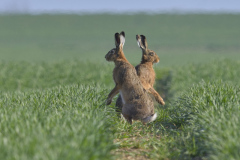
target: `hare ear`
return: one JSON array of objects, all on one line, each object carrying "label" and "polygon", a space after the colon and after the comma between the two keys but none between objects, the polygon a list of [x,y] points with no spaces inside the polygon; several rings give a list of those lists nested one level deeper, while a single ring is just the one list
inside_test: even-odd
[{"label": "hare ear", "polygon": [[115,45],[118,46],[120,45],[120,38],[119,33],[115,33]]},{"label": "hare ear", "polygon": [[119,34],[122,35],[124,38],[125,36],[125,32],[123,31]]},{"label": "hare ear", "polygon": [[141,41],[141,37],[138,35],[136,35],[136,37],[137,43],[140,48],[142,48],[142,47],[141,44],[142,46]]},{"label": "hare ear", "polygon": [[147,40],[146,42],[146,37],[143,35],[139,36],[141,37],[141,42],[145,50],[146,49],[148,48]]},{"label": "hare ear", "polygon": [[123,48],[125,41],[125,32],[123,30],[120,34],[120,42]]},{"label": "hare ear", "polygon": [[140,35],[136,35],[137,42],[139,47],[144,50],[148,49],[147,48],[147,46],[146,37],[144,35],[138,36]]}]

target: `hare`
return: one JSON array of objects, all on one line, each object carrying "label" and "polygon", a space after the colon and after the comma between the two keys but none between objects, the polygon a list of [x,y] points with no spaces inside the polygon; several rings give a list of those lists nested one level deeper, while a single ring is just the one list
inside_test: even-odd
[{"label": "hare", "polygon": [[122,98],[122,114],[125,119],[132,125],[132,120],[140,120],[143,124],[148,123],[153,121],[157,118],[157,114],[154,111],[154,104],[151,97],[149,96],[147,92],[142,85],[135,69],[128,61],[125,56],[123,52],[123,48],[125,41],[125,32],[119,33],[115,33],[115,44],[116,48],[114,48],[107,53],[105,57],[107,61],[112,61],[115,63],[115,67],[113,71],[113,77],[115,84],[115,86],[111,92],[110,92],[106,101],[107,105],[111,104],[113,97],[119,93]]},{"label": "hare", "polygon": [[[138,36],[140,35],[136,35],[136,38],[138,45],[142,50],[142,59],[140,63],[135,68],[142,84],[145,90],[146,90],[150,93],[155,97],[156,101],[162,105],[165,105],[165,103],[163,99],[153,87],[153,86],[155,82],[155,73],[153,67],[153,63],[158,63],[160,59],[156,53],[152,50],[148,49],[146,38],[144,35]],[[122,99],[120,94],[116,102],[116,108],[117,112],[121,112],[122,104]]]},{"label": "hare", "polygon": [[144,88],[145,89],[155,97],[156,101],[162,105],[165,105],[165,103],[161,96],[158,93],[153,87],[153,86],[155,82],[155,73],[153,67],[153,63],[157,63],[161,60],[160,59],[156,53],[152,50],[148,49],[148,45],[146,39],[147,38],[143,35],[139,36],[140,35],[136,35],[136,40],[137,38],[138,45],[142,50],[142,59],[140,64],[135,67],[138,75],[141,81]]}]

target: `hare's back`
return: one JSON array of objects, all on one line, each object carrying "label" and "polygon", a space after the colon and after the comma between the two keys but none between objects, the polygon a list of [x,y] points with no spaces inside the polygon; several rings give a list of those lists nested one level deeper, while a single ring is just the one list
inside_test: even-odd
[{"label": "hare's back", "polygon": [[146,85],[149,86],[147,85],[153,86],[153,85],[155,82],[155,73],[153,69],[153,68],[143,64],[141,64],[135,67],[136,69],[137,74],[140,79],[141,83],[144,85],[144,89]]},{"label": "hare's back", "polygon": [[134,67],[130,65],[122,65],[118,67],[117,67],[115,71],[114,72],[114,76],[116,80],[120,84],[130,84],[128,83],[132,84],[138,81],[139,81],[139,79],[137,75],[136,71]]}]

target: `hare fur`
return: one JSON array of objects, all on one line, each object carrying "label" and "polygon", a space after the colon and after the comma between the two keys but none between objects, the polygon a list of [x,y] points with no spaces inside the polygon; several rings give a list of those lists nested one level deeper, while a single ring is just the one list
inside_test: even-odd
[{"label": "hare fur", "polygon": [[130,64],[126,58],[123,52],[123,46],[125,42],[125,33],[121,32],[120,34],[118,33],[115,34],[115,42],[116,48],[114,48],[107,53],[105,57],[107,61],[112,61],[115,63],[115,67],[113,71],[113,79],[115,83],[115,86],[111,92],[110,92],[106,101],[107,105],[111,104],[113,97],[119,93],[121,94],[122,100],[122,106],[121,111],[124,118],[132,125],[132,120],[139,120],[143,122],[141,123],[146,123],[154,121],[158,115],[154,111],[154,104],[152,98],[148,95],[147,91],[143,88],[142,84],[137,74],[135,67]]},{"label": "hare fur", "polygon": [[[145,90],[146,90],[155,97],[155,100],[162,105],[165,105],[165,103],[163,99],[159,94],[154,88],[155,78],[155,72],[153,68],[153,64],[156,63],[157,63],[161,60],[160,59],[156,53],[152,50],[148,49],[148,46],[146,38],[144,35],[136,35],[136,39],[139,47],[141,48],[142,52],[142,58],[140,64],[138,64],[135,68],[137,72],[138,77],[139,77],[142,84]],[[120,93],[116,102],[116,110],[117,112],[121,112],[122,106],[122,97]]]}]

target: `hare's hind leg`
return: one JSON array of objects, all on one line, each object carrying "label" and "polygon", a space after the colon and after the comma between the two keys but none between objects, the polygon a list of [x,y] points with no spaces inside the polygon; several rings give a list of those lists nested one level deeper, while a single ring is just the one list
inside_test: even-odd
[{"label": "hare's hind leg", "polygon": [[132,126],[132,117],[128,116],[130,115],[123,114],[123,116]]},{"label": "hare's hind leg", "polygon": [[132,126],[132,118],[128,118],[127,120]]},{"label": "hare's hind leg", "polygon": [[119,95],[116,101],[115,109],[118,115],[120,115],[122,112],[123,103],[122,100],[121,95]]},{"label": "hare's hind leg", "polygon": [[132,104],[124,104],[122,108],[122,114],[125,119],[131,124],[132,124],[133,117],[133,113],[131,112],[133,112],[132,108],[133,108]]}]

